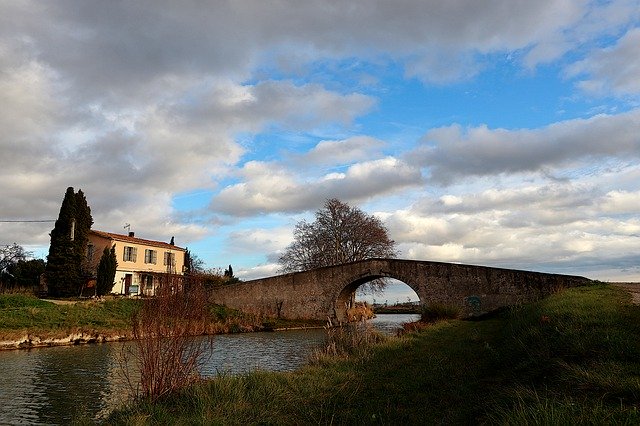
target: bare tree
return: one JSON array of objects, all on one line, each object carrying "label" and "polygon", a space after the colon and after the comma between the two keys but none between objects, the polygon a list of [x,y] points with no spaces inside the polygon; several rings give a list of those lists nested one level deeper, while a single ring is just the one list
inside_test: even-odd
[{"label": "bare tree", "polygon": [[7,267],[22,260],[23,261],[32,256],[32,253],[25,251],[23,247],[15,243],[11,245],[4,245],[0,246],[0,272],[4,271]]},{"label": "bare tree", "polygon": [[[358,208],[350,206],[336,199],[330,199],[325,202],[324,207],[315,213],[315,221],[310,223],[303,220],[295,225],[294,234],[294,240],[287,248],[279,260],[282,272],[293,272],[379,257],[384,258],[391,258],[396,257],[395,242],[389,238],[386,228],[380,219],[372,215],[368,215]],[[384,280],[377,280],[369,287],[376,292],[384,287]]]},{"label": "bare tree", "polygon": [[32,253],[25,251],[23,247],[15,243],[11,245],[4,245],[0,246],[0,291],[22,285],[20,283],[22,277],[18,277],[17,269],[23,269],[26,264],[31,263],[36,261],[27,261],[28,258],[32,257]]}]

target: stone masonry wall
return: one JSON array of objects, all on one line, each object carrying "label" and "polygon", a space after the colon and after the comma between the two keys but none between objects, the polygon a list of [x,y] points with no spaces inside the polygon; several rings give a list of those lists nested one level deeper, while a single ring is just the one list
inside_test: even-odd
[{"label": "stone masonry wall", "polygon": [[213,296],[215,302],[248,312],[267,316],[342,321],[347,317],[345,303],[352,291],[362,284],[375,278],[386,277],[395,278],[405,283],[415,291],[420,299],[421,304],[438,303],[460,307],[465,316],[480,315],[504,306],[534,301],[564,288],[587,284],[591,281],[584,277],[514,270],[471,265],[392,259],[373,259],[357,262],[222,286],[217,289]]}]

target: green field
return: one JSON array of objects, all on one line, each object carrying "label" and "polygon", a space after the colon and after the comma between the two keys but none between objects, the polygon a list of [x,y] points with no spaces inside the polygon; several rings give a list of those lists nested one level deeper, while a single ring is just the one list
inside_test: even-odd
[{"label": "green field", "polygon": [[154,404],[139,400],[111,416],[107,423],[126,424],[531,424],[640,424],[640,307],[631,304],[629,295],[619,288],[600,284],[565,291],[537,303],[505,310],[492,318],[476,321],[446,320],[400,338],[390,338],[367,349],[338,357],[320,357],[321,361],[293,373],[258,372],[237,377],[225,376],[203,382]]}]

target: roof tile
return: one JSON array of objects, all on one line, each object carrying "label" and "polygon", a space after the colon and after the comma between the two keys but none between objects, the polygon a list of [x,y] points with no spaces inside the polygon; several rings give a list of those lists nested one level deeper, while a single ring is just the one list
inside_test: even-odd
[{"label": "roof tile", "polygon": [[171,249],[176,250],[185,251],[185,249],[168,243],[158,241],[150,240],[143,239],[135,237],[131,237],[127,235],[118,234],[95,230],[90,230],[90,232],[101,237],[115,240],[119,241],[128,242],[134,244],[138,244],[152,246],[160,248]]}]

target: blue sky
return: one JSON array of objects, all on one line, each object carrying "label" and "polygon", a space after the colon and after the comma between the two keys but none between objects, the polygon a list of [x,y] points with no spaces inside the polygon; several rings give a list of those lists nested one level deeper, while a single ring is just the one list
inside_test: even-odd
[{"label": "blue sky", "polygon": [[[403,258],[468,263],[583,275],[604,280],[640,280],[640,3],[636,1],[425,1],[275,2],[68,1],[0,1],[0,72],[2,176],[0,215],[1,220],[55,219],[64,191],[69,185],[86,192],[97,229],[122,233],[126,222],[141,237],[168,241],[173,236],[213,268],[232,264],[237,275],[247,279],[276,273],[278,256],[291,241],[293,224],[312,215],[328,198],[338,198],[383,219]],[[50,224],[0,224],[1,245],[16,242],[41,255],[47,251]]]}]

